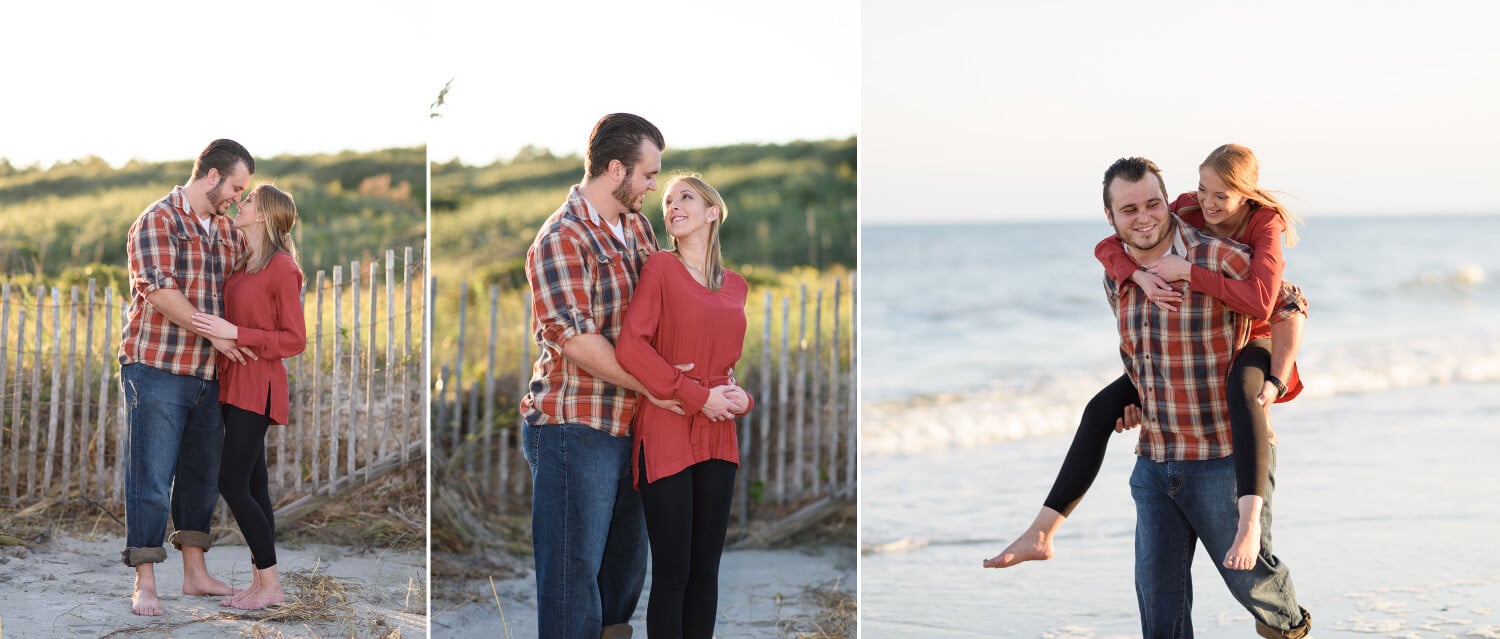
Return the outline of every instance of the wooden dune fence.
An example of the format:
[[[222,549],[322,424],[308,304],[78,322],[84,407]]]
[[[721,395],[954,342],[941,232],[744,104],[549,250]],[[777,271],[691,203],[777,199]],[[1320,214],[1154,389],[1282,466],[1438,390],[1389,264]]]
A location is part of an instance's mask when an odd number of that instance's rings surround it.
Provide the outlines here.
[[[286,360],[291,389],[290,425],[271,428],[267,436],[268,472],[273,500],[278,503],[343,491],[425,456],[422,317],[425,264],[407,247],[401,254],[387,250],[383,258],[310,274],[303,292],[309,342],[303,354]],[[0,282],[0,482],[0,501],[17,510],[36,504],[85,500],[122,511],[126,434],[117,348],[128,300],[110,287],[100,291],[92,279],[86,287],[27,289]]]
[[[819,498],[854,499],[856,484],[856,366],[853,287],[840,278],[831,291],[801,289],[800,293],[775,299],[769,290],[764,295],[760,349],[745,353],[734,373],[738,383],[755,396],[756,408],[737,421],[741,457],[735,508],[742,524],[761,506],[779,512],[785,504]],[[502,316],[499,287],[488,289],[488,313],[474,319],[467,290],[460,289],[457,357],[432,370],[437,387],[433,417],[434,473],[448,473],[433,482],[434,491],[443,490],[447,480],[461,479],[493,508],[502,512],[529,512],[530,470],[520,451],[516,413],[536,356],[535,344],[526,343],[517,362],[496,362],[498,326],[531,325],[529,304],[516,316]],[[472,339],[486,340],[487,364],[480,380],[463,377],[465,342]],[[472,328],[472,319],[484,320],[489,330]],[[821,330],[827,312],[831,329]]]

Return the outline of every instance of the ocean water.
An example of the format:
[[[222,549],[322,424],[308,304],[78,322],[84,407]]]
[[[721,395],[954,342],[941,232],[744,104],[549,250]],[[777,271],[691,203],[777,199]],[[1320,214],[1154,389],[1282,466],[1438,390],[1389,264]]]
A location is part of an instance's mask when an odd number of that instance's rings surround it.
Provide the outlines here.
[[[1091,247],[1110,230],[1101,222],[865,228],[862,249],[861,629],[864,637],[1139,637],[1132,573],[1135,516],[1127,485],[1136,435],[1119,435],[1094,486],[1059,534],[1056,558],[997,571],[979,567],[1028,525],[1046,494],[1089,396],[1121,373],[1115,330]],[[1298,362],[1308,388],[1301,397],[1272,411],[1279,438],[1275,523],[1276,553],[1292,567],[1299,596],[1316,614],[1315,636],[1500,637],[1500,556],[1488,541],[1500,532],[1500,483],[1493,480],[1493,456],[1500,446],[1500,252],[1490,246],[1500,235],[1500,215],[1315,220],[1302,227],[1302,243],[1287,252],[1288,278],[1302,286],[1312,305]],[[1198,636],[1253,636],[1248,615],[1227,594],[1202,551],[1194,566]]]
[[[862,455],[867,459],[893,453],[980,445],[1005,440],[1072,431],[1086,399],[1121,372],[1115,327],[1102,290],[1102,268],[1092,256],[1093,245],[1111,231],[1103,219],[1087,222],[865,228],[862,249]],[[1312,305],[1298,362],[1306,387],[1304,398],[1456,382],[1500,380],[1500,216],[1427,216],[1315,219],[1301,227],[1301,243],[1286,252],[1286,278],[1302,286]]]

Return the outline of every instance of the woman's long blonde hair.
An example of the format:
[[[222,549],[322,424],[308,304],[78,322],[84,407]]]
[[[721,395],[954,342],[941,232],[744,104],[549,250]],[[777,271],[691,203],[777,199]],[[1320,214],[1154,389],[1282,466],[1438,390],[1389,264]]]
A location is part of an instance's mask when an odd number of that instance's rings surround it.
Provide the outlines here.
[[[1248,147],[1233,143],[1223,145],[1213,150],[1201,164],[1199,168],[1210,168],[1232,189],[1244,195],[1250,200],[1260,206],[1274,208],[1286,226],[1285,243],[1287,247],[1296,246],[1299,237],[1294,225],[1303,223],[1301,219],[1282,204],[1270,192],[1260,188],[1258,181],[1258,160],[1253,152]]]
[[[725,277],[725,270],[723,266],[719,232],[722,222],[727,219],[728,209],[723,198],[715,188],[696,175],[679,175],[669,180],[664,191],[664,198],[671,193],[673,187],[679,182],[688,184],[703,200],[706,208],[719,207],[719,217],[709,224],[709,242],[706,257],[707,262],[704,274],[708,281],[707,285],[710,290],[717,291],[722,287]],[[676,239],[672,238],[669,250],[676,251]]]
[[[248,272],[258,272],[263,269],[277,253],[287,253],[292,259],[301,273],[297,250],[291,232],[298,216],[294,200],[291,195],[270,184],[260,184],[251,193],[256,198],[256,210],[264,217],[265,249],[251,263],[249,251],[242,253],[235,266],[236,270],[244,269]]]

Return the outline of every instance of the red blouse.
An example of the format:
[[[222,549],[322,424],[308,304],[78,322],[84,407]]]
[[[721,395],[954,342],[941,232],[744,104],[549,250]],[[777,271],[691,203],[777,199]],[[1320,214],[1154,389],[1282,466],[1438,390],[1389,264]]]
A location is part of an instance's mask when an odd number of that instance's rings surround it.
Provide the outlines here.
[[[290,255],[279,253],[259,272],[238,271],[230,276],[225,285],[225,319],[238,327],[238,345],[251,348],[258,358],[240,366],[219,355],[219,402],[264,415],[269,400],[271,423],[285,425],[289,414],[288,377],[282,359],[302,353],[306,345],[305,319],[300,294],[303,278]]]
[[[746,324],[745,308],[749,284],[737,273],[726,271],[723,285],[717,293],[697,282],[675,254],[660,251],[649,258],[643,268],[616,345],[616,357],[623,368],[641,382],[654,397],[681,400],[686,416],[680,416],[645,401],[639,402],[632,426],[634,440],[632,460],[638,460],[643,449],[646,453],[646,483],[678,473],[692,465],[713,458],[739,464],[735,421],[711,422],[700,412],[712,387],[729,382],[728,373],[742,355]],[[679,371],[674,364],[694,363],[691,371]],[[638,487],[641,481],[637,462],[631,463]]]

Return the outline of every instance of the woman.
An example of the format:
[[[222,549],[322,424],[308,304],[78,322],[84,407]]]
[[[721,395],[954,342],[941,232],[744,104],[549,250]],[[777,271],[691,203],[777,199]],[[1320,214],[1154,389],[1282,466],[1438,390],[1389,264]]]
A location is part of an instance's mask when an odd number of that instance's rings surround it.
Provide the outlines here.
[[[1303,388],[1294,364],[1307,304],[1296,286],[1283,282],[1282,233],[1289,248],[1298,242],[1293,225],[1300,220],[1258,184],[1258,160],[1249,148],[1231,143],[1214,149],[1200,166],[1199,191],[1180,195],[1169,208],[1186,223],[1248,246],[1252,252],[1250,277],[1238,281],[1192,265],[1171,253],[1151,265],[1138,265],[1126,254],[1118,236],[1101,241],[1094,251],[1113,280],[1134,280],[1163,311],[1175,311],[1183,296],[1172,283],[1187,282],[1193,289],[1218,299],[1235,311],[1252,318],[1251,339],[1237,356],[1229,377],[1228,400],[1238,496],[1239,521],[1235,539],[1222,561],[1224,568],[1249,571],[1254,566],[1260,550],[1262,509],[1267,492],[1272,441],[1268,410],[1271,403],[1290,401]],[[984,563],[988,567],[1007,567],[1023,561],[1051,558],[1053,536],[1097,476],[1110,434],[1139,423],[1136,389],[1124,375],[1096,395],[1089,403],[1055,483],[1031,527],[1000,554]]]
[[[664,193],[664,225],[674,244],[669,250],[653,254],[644,265],[616,347],[619,363],[656,397],[679,399],[688,416],[681,416],[641,401],[633,421],[633,465],[647,525],[654,567],[646,623],[651,639],[712,637],[716,616],[718,567],[727,531],[738,453],[736,428],[730,416],[747,414],[753,403],[728,375],[741,355],[746,327],[745,304],[749,287],[743,277],[723,268],[718,233],[728,209],[716,189],[694,176],[679,176],[669,182]],[[673,363],[693,363],[688,371],[679,370]]]
[[[255,188],[241,204],[233,225],[245,236],[247,247],[225,285],[225,318],[195,312],[192,319],[198,331],[216,338],[233,340],[256,355],[237,365],[220,356],[220,394],[225,432],[218,485],[249,547],[254,568],[251,586],[224,600],[220,604],[250,611],[284,603],[285,595],[276,572],[274,513],[268,490],[265,437],[270,424],[286,425],[289,411],[288,378],[282,359],[302,353],[306,344],[305,325],[300,293],[304,278],[296,260],[296,250],[290,232],[298,217],[292,196],[265,183]]]

